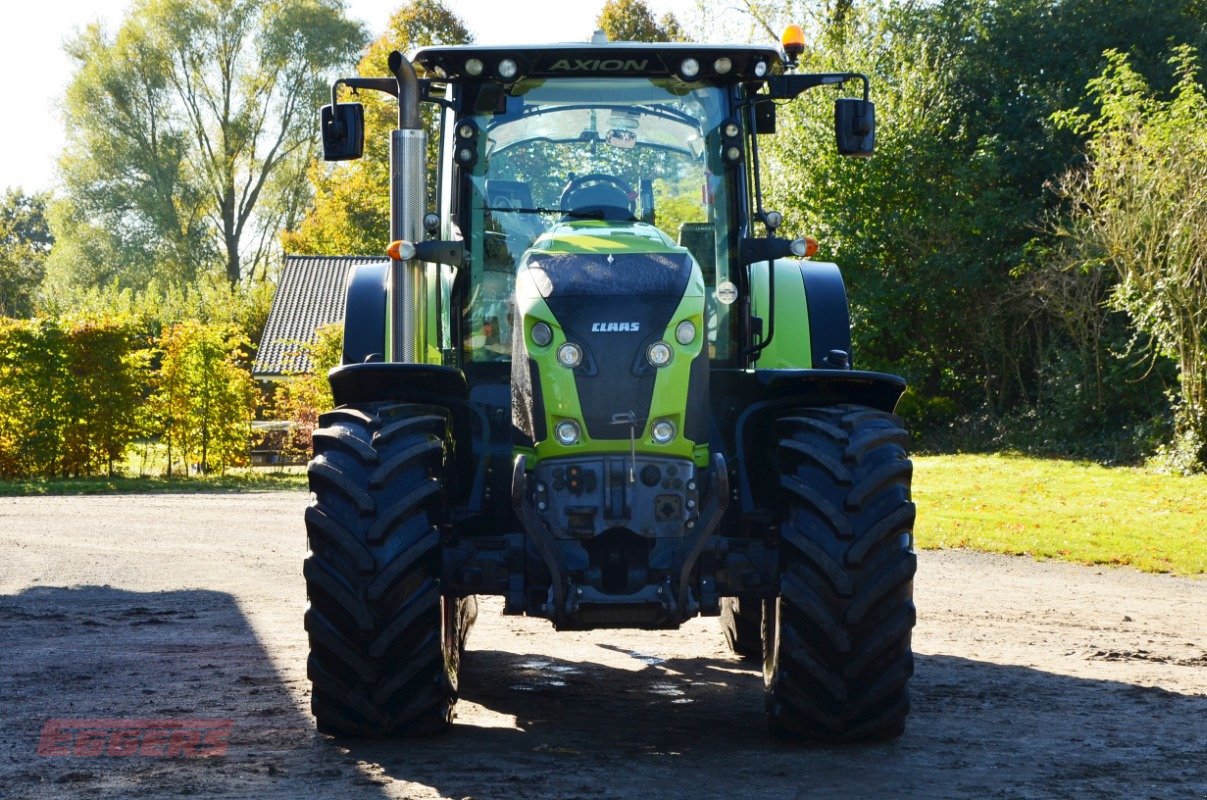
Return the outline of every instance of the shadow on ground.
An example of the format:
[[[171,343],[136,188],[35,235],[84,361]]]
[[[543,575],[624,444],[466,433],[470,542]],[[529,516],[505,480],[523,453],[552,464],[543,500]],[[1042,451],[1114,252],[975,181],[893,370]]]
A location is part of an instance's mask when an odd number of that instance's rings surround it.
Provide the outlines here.
[[[449,798],[597,798],[658,796],[703,798],[884,797],[1034,798],[1199,797],[1207,786],[1207,699],[1125,684],[1081,679],[947,656],[918,656],[909,732],[895,742],[836,747],[808,746],[770,736],[762,712],[762,677],[755,667],[728,659],[661,660],[630,652],[638,671],[498,651],[470,651],[463,675],[463,698],[516,721],[513,728],[457,726],[450,735],[431,740],[401,743],[343,742],[355,757],[380,767],[380,777],[428,784]]]
[[[729,658],[661,659],[599,643],[611,666],[544,655],[471,649],[462,675],[463,719],[448,735],[422,740],[361,741],[318,736],[305,709],[308,687],[299,667],[284,680],[231,595],[210,591],[132,592],[106,587],[31,588],[0,600],[0,794],[6,798],[199,796],[242,798],[360,797],[543,798],[938,798],[1199,798],[1207,787],[1207,698],[940,655],[919,655],[913,688],[914,710],[906,736],[894,742],[842,747],[807,746],[770,737],[763,718],[761,676],[754,668]],[[34,752],[44,720],[57,717],[232,718],[235,725],[226,756],[194,759],[38,757]]]
[[[335,787],[355,780],[372,793],[355,765],[315,732],[310,717],[297,708],[298,696],[306,689],[284,684],[232,595],[211,591],[128,592],[102,585],[69,588],[39,587],[0,597],[0,732],[0,796],[7,798],[220,796],[248,798],[270,796],[297,797],[313,795],[315,785]],[[169,719],[183,721],[232,719],[227,755],[192,758],[37,756],[39,735],[47,718]]]

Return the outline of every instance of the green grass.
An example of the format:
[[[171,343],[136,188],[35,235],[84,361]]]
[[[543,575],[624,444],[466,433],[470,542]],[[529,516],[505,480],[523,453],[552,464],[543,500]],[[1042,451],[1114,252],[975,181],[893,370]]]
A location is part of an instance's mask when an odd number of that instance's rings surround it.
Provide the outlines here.
[[[166,493],[247,492],[300,489],[307,485],[304,470],[296,469],[292,471],[255,471],[247,470],[233,471],[224,476],[158,477],[96,477],[78,478],[24,479],[0,481],[0,496],[75,495],[118,493],[139,494]]]
[[[984,551],[1061,559],[1079,563],[1129,565],[1146,571],[1196,575],[1207,572],[1207,475],[1184,477],[1135,468],[1109,468],[1087,463],[1009,455],[916,456],[912,491],[919,510],[914,535],[918,548],[970,548]]]

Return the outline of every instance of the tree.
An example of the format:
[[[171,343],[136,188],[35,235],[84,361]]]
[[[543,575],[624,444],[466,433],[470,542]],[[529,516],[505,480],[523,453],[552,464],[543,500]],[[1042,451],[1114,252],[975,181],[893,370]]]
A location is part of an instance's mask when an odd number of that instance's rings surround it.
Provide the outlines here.
[[[46,258],[54,242],[46,216],[48,199],[46,194],[26,195],[21,190],[9,188],[0,201],[0,317],[28,317],[34,312],[36,294],[44,276]]]
[[[667,12],[659,21],[655,21],[653,14],[643,0],[605,0],[597,19],[597,24],[607,35],[610,41],[669,42],[682,41],[686,40],[682,27],[672,13]]]
[[[296,226],[289,227],[282,236],[282,244],[288,252],[324,255],[357,254],[382,254],[388,244],[389,186],[388,131],[397,126],[396,101],[377,92],[365,91],[356,98],[365,105],[366,135],[364,155],[360,160],[329,164],[316,157],[306,172],[314,195],[313,204]],[[371,44],[358,66],[358,74],[365,76],[388,76],[387,57],[392,50],[406,51],[438,44],[466,44],[472,41],[472,36],[462,20],[436,0],[409,0],[394,13],[384,34]],[[429,164],[437,160],[436,116],[426,103],[421,109],[428,134]],[[434,175],[429,175],[429,198],[434,185]]]
[[[130,286],[164,274],[176,282],[189,282],[214,263],[220,263],[231,284],[265,271],[278,229],[295,221],[309,196],[303,172],[315,149],[314,109],[321,103],[333,69],[347,64],[365,40],[361,26],[346,19],[339,0],[220,0],[138,0],[114,37],[93,24],[66,47],[77,67],[65,98],[69,143],[60,165],[69,200],[56,217],[54,229],[63,246],[55,255],[60,279],[71,280],[74,266],[102,263],[75,280],[87,284],[115,278]]]
[[[343,326],[337,323],[321,326],[316,330],[314,342],[297,344],[295,357],[308,357],[311,363],[310,372],[294,372],[277,386],[271,402],[275,419],[292,421],[293,426],[285,440],[282,452],[288,459],[307,458],[313,451],[312,433],[318,426],[319,414],[335,406],[327,374],[329,370],[339,365],[342,353],[343,337]]]
[[[1160,62],[1168,40],[1195,41],[1205,35],[1195,0],[1172,2],[1156,17],[1127,0],[1024,0],[944,0],[934,3],[874,0],[856,3],[747,2],[768,34],[788,21],[804,21],[813,46],[802,57],[803,70],[855,69],[869,74],[879,124],[876,155],[869,161],[842,159],[834,153],[831,108],[823,90],[811,92],[780,112],[778,134],[767,138],[769,200],[786,213],[789,223],[819,237],[824,255],[842,264],[853,304],[859,363],[904,374],[924,395],[953,397],[965,411],[981,406],[996,416],[1035,402],[1051,336],[1013,289],[1028,252],[1053,249],[1042,219],[1054,200],[1047,184],[1078,159],[1079,136],[1050,124],[1051,113],[1077,103],[1086,81],[1103,66],[1102,51],[1118,42],[1128,47],[1155,85],[1168,85],[1171,71]]]
[[[169,476],[173,458],[178,457],[206,472],[243,463],[250,438],[250,424],[255,409],[256,389],[245,362],[250,345],[234,327],[187,321],[168,327],[158,340],[162,355],[155,394],[151,397],[151,412],[161,431],[169,453]]]
[[[1173,358],[1178,366],[1180,398],[1175,410],[1175,454],[1183,457],[1182,467],[1207,466],[1207,127],[1207,96],[1200,81],[1196,49],[1180,45],[1170,60],[1178,80],[1168,101],[1156,96],[1125,54],[1114,50],[1107,52],[1108,67],[1087,87],[1099,110],[1096,115],[1068,112],[1055,117],[1059,123],[1087,137],[1087,164],[1065,176],[1059,187],[1070,208],[1071,223],[1063,232],[1089,245],[1093,257],[1087,260],[1087,269],[1104,262],[1116,270],[1119,280],[1111,297],[1112,304],[1128,313],[1138,331],[1150,336],[1158,351]]]

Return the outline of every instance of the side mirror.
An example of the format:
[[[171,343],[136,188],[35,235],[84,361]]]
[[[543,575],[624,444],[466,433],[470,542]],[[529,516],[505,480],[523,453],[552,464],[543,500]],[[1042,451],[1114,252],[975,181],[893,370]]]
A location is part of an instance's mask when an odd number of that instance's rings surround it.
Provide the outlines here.
[[[322,107],[320,124],[323,144],[323,158],[327,161],[336,161],[357,159],[362,156],[364,140],[364,109],[361,103],[341,103],[335,106],[329,105]]]
[[[872,155],[874,149],[875,131],[874,104],[870,101],[853,98],[839,98],[835,104],[835,129],[837,148],[840,155],[849,156],[867,157]]]

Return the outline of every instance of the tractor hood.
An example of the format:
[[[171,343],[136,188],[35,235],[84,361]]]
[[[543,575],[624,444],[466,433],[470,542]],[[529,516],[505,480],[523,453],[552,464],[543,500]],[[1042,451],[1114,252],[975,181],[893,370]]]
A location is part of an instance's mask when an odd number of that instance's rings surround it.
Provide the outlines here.
[[[629,426],[615,424],[622,416],[635,419],[639,432],[665,408],[672,411],[681,431],[692,360],[703,352],[704,284],[699,267],[686,249],[677,246],[652,224],[592,221],[563,222],[549,231],[526,252],[516,277],[516,307],[523,321],[514,352],[521,354],[513,378],[513,408],[518,428],[539,442],[559,419],[581,420],[587,440],[627,442],[633,432]],[[562,341],[576,344],[582,355],[581,363],[571,370],[559,365],[554,357]],[[674,350],[671,362],[659,370],[648,361],[647,349],[657,341]],[[531,341],[532,328],[538,321],[551,327],[553,340],[544,347]],[[675,341],[675,326],[689,320],[699,334],[687,345]],[[693,443],[683,442],[677,449],[676,455],[691,457]],[[548,448],[538,445],[538,455]]]
[[[632,305],[631,298],[673,298],[675,306],[684,297],[703,296],[703,281],[688,251],[676,245],[655,226],[640,222],[608,222],[591,220],[558,224],[538,239],[523,258],[517,283],[517,297],[541,298],[547,301],[575,297],[591,297],[597,300],[612,299],[623,305]]]

